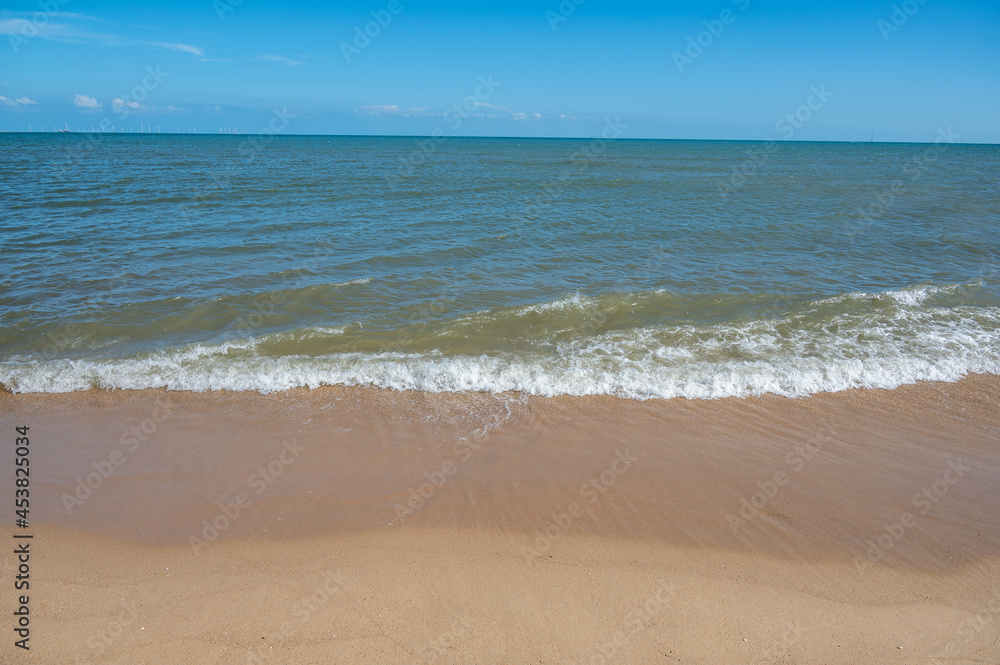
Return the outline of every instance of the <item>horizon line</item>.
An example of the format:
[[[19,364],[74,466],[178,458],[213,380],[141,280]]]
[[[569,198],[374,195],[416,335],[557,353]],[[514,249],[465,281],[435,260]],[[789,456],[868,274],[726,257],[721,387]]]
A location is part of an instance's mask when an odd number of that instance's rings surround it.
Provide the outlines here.
[[[266,136],[270,138],[291,137],[362,138],[401,138],[438,140],[463,139],[558,140],[618,142],[633,141],[718,142],[766,143],[803,143],[883,144],[900,145],[940,145],[939,141],[908,141],[825,139],[804,140],[794,139],[690,138],[641,137],[625,137],[605,138],[589,136],[502,136],[490,135],[436,136],[429,134],[327,134],[282,132],[269,134],[257,132],[252,133],[198,132],[113,132],[61,130],[49,131],[0,130],[0,134],[67,134],[116,136],[154,136],[158,135],[181,136],[251,137]],[[1000,143],[967,141],[946,142],[947,145],[1000,146]]]

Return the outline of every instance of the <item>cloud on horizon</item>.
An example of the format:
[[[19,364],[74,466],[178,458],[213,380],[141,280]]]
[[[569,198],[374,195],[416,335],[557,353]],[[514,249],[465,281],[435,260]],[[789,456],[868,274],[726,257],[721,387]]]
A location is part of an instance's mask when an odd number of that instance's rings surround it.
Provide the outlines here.
[[[294,60],[286,56],[270,54],[263,54],[254,59],[257,61],[269,61],[287,65],[288,66],[293,67],[305,64],[305,61],[301,60]]]
[[[462,107],[456,105],[442,113],[430,113],[430,107],[418,107],[408,108],[393,104],[365,105],[359,107],[353,112],[358,115],[376,118],[391,117],[402,117],[409,118],[414,117],[437,116],[447,118],[456,116],[464,118],[498,120],[507,120],[516,122],[543,121],[561,121],[578,120],[576,116],[561,114],[554,116],[546,116],[537,112],[516,111],[506,107],[482,101],[476,101],[475,105]]]
[[[429,107],[420,107],[406,108],[393,104],[385,104],[383,105],[367,105],[361,106],[354,111],[360,115],[379,116],[390,116],[411,117],[415,115],[424,115],[429,109]]]
[[[103,107],[95,98],[80,94],[76,94],[73,98],[73,105],[82,109],[97,109]]]
[[[113,110],[119,113],[142,111],[152,113],[165,113],[184,112],[186,109],[170,105],[166,107],[161,107],[154,105],[148,105],[142,104],[133,100],[125,100],[121,98],[112,98],[111,103]]]
[[[39,103],[26,97],[21,97],[13,99],[0,95],[0,104],[8,106],[18,106],[37,105]]]

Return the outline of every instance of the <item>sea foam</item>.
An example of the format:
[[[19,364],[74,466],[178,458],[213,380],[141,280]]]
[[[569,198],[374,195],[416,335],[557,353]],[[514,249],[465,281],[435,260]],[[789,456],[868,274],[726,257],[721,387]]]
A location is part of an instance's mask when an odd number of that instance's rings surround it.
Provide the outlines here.
[[[686,397],[704,399],[772,394],[798,396],[856,388],[891,388],[920,381],[956,381],[970,373],[1000,374],[1000,309],[988,307],[922,307],[931,294],[913,291],[887,294],[847,294],[841,297],[856,302],[887,298],[894,305],[886,308],[838,307],[821,315],[816,312],[831,305],[830,298],[779,318],[715,324],[664,325],[608,331],[560,341],[545,350],[454,354],[432,351],[341,352],[318,355],[264,355],[258,350],[269,337],[214,344],[196,344],[127,358],[34,360],[21,358],[0,363],[0,383],[13,392],[65,392],[95,388],[118,389],[160,388],[195,391],[220,390],[273,392],[295,388],[340,385],[437,392],[469,391],[516,392],[544,396],[567,395],[611,395],[635,399]]]

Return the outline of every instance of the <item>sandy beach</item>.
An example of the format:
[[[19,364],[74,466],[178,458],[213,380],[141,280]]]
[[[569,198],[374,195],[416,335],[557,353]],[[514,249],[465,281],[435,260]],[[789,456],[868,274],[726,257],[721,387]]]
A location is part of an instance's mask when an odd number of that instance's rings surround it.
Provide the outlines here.
[[[31,533],[31,651],[3,649],[8,662],[59,663],[431,663],[649,663],[983,663],[1000,658],[1000,445],[1000,379],[975,375],[955,384],[922,384],[889,391],[850,391],[793,399],[770,396],[706,401],[418,393],[336,388],[270,394],[126,391],[0,396],[0,410],[11,444],[18,424],[31,427],[32,510]],[[8,588],[18,566],[9,547],[0,574]],[[0,461],[1,477],[13,478],[12,455]],[[13,482],[3,483],[2,501],[13,503]]]
[[[0,322],[0,665],[1000,665],[1000,3],[894,0],[883,3],[631,2],[262,2],[122,3],[34,0],[0,9]]]

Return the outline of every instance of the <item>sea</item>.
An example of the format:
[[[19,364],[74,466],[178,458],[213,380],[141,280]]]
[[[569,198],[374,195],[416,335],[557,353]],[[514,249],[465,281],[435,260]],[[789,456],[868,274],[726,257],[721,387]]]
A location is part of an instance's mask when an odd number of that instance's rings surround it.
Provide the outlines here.
[[[327,386],[366,386],[389,390],[706,399],[772,394],[794,396],[859,388],[890,388],[923,381],[954,382],[971,373],[1000,374],[1000,145],[550,139],[41,133],[0,133],[0,387],[14,393],[59,393],[90,390],[276,391]]]

